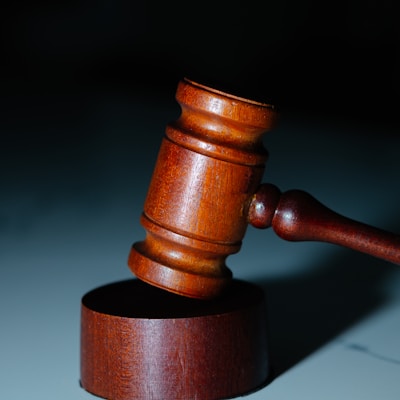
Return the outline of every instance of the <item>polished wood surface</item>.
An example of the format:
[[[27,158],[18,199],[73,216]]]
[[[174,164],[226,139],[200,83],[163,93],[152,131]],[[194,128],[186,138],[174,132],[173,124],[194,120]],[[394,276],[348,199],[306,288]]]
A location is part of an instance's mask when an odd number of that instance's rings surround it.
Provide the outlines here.
[[[168,400],[187,399],[210,400],[236,397],[254,390],[267,383],[270,378],[264,293],[258,286],[234,279],[225,295],[212,301],[204,301],[186,298],[156,288],[135,279],[105,285],[93,290],[85,295],[82,300],[81,331],[81,384],[84,389],[100,397],[115,400]]]
[[[299,190],[292,190],[281,194],[278,188],[271,184],[262,184],[254,196],[249,211],[249,223],[258,228],[265,228],[272,227],[281,238],[291,241],[322,241],[347,247],[385,260],[400,265],[400,236],[390,232],[379,229],[343,216],[328,208],[306,192]]]
[[[297,190],[282,194],[274,185],[260,185],[268,153],[262,145],[262,135],[276,125],[277,115],[272,105],[259,103],[230,95],[184,79],[178,86],[176,98],[182,109],[181,118],[171,123],[167,127],[145,204],[141,222],[147,232],[146,240],[134,244],[128,260],[129,267],[137,277],[151,284],[175,293],[190,297],[206,299],[218,296],[228,284],[232,274],[225,264],[226,256],[239,251],[248,223],[261,228],[272,226],[277,234],[286,240],[306,240],[323,241],[345,246],[396,263],[400,263],[400,249],[399,236],[343,217],[323,206],[311,196]]]
[[[261,183],[268,154],[262,143],[263,134],[274,127],[278,116],[273,106],[239,98],[184,79],[178,86],[176,98],[182,109],[179,119],[171,123],[167,127],[144,206],[141,222],[146,231],[145,240],[133,244],[127,264],[138,279],[108,285],[94,290],[83,297],[81,320],[81,386],[97,396],[115,400],[142,399],[218,399],[235,397],[256,389],[270,380],[265,305],[262,289],[234,278],[224,262],[228,256],[239,251],[248,225],[263,228],[271,227],[282,239],[324,241],[344,246],[396,263],[400,262],[399,236],[344,217],[325,207],[310,195],[298,190],[283,193],[273,184]]]
[[[275,125],[276,113],[271,105],[254,102],[225,94],[186,80],[179,83],[176,98],[182,109],[181,117],[167,126],[145,204],[141,222],[148,234],[143,242],[135,243],[129,257],[129,266],[136,276],[154,285],[186,296],[198,298],[210,298],[219,294],[230,281],[231,273],[225,264],[226,256],[238,252],[247,226],[247,212],[249,201],[257,189],[263,175],[267,153],[262,144],[262,135]]]

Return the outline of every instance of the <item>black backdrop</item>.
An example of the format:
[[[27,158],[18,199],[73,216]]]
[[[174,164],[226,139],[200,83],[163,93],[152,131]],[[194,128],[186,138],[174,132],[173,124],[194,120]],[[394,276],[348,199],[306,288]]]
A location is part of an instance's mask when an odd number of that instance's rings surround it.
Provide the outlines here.
[[[400,89],[400,29],[394,0],[304,1],[287,0],[277,1],[204,1],[195,3],[179,1],[152,2],[139,0],[79,1],[11,2],[2,8],[0,15],[2,35],[1,90],[2,110],[7,116],[7,107],[18,106],[18,96],[22,93],[39,93],[76,94],[83,91],[100,90],[111,87],[127,92],[159,90],[170,95],[174,92],[178,78],[185,76],[249,97],[264,101],[272,101],[284,110],[318,113],[330,116],[347,117],[367,121],[397,124]]]

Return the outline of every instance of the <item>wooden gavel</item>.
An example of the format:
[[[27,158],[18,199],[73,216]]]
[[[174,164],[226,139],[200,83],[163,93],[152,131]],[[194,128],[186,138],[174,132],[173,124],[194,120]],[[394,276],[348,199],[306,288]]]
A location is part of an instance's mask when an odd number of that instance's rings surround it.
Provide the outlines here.
[[[273,106],[233,96],[188,80],[183,80],[178,85],[176,98],[182,109],[180,117],[175,121],[168,124],[141,217],[141,222],[147,233],[145,240],[134,244],[129,255],[128,265],[133,273],[140,279],[153,285],[184,296],[202,299],[217,297],[231,280],[232,273],[226,266],[225,261],[228,255],[238,252],[248,224],[261,228],[272,227],[279,236],[289,241],[322,241],[340,245],[395,263],[400,263],[400,240],[399,236],[344,217],[327,208],[303,191],[293,190],[282,194],[277,187],[271,184],[260,184],[268,155],[262,143],[262,135],[276,124],[277,113]]]

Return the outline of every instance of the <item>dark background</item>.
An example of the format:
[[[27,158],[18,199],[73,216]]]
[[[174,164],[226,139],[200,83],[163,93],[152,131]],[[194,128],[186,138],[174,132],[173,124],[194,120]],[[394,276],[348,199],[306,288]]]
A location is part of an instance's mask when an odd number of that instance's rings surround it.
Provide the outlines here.
[[[245,96],[264,101],[272,101],[282,110],[372,122],[396,125],[400,91],[400,52],[399,48],[400,30],[394,0],[304,1],[285,0],[279,1],[205,1],[194,3],[179,1],[154,2],[115,0],[111,1],[43,1],[26,3],[10,2],[1,10],[1,98],[4,123],[12,108],[30,112],[21,95],[38,96],[47,96],[51,103],[61,101],[65,113],[72,105],[62,96],[83,96],[89,93],[104,93],[108,90],[118,90],[128,94],[145,92],[150,95],[159,92],[172,97],[178,80],[184,76]]]

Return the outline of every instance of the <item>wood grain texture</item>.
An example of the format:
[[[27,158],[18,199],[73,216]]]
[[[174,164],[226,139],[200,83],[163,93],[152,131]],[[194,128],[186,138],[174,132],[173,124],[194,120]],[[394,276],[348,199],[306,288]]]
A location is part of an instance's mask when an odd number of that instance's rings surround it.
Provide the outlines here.
[[[274,185],[260,185],[268,152],[262,146],[262,135],[275,125],[277,116],[273,106],[236,97],[184,79],[178,86],[176,98],[182,109],[181,116],[167,127],[144,207],[141,222],[147,233],[145,240],[134,244],[129,255],[128,266],[137,277],[153,285],[184,296],[202,299],[208,299],[220,295],[231,280],[231,273],[225,263],[227,256],[239,251],[248,223],[261,228],[271,226],[280,237],[289,240],[306,240],[323,241],[341,245],[396,263],[400,263],[400,251],[399,236],[346,218],[324,207],[310,195],[300,191],[294,191],[282,194]]]
[[[231,273],[225,264],[226,257],[239,251],[247,225],[247,212],[250,200],[262,180],[267,153],[262,143],[262,135],[275,124],[276,113],[271,105],[258,103],[222,93],[186,80],[179,83],[176,98],[182,110],[179,120],[170,123],[167,127],[145,203],[141,222],[147,233],[146,240],[134,244],[129,257],[129,267],[137,277],[156,286],[190,297],[199,298],[212,298],[221,293],[231,278]]]
[[[396,264],[400,264],[400,236],[391,232],[385,231],[354,220],[341,215],[326,207],[308,193],[300,190],[292,190],[281,194],[275,185],[262,184],[255,194],[249,210],[249,223],[259,228],[267,228],[271,226],[281,238],[291,241],[322,241],[339,245],[383,259]]]
[[[127,265],[138,278],[98,288],[83,297],[81,320],[81,385],[88,391],[101,397],[114,400],[149,399],[163,400],[216,399],[232,398],[256,389],[267,382],[269,373],[266,318],[263,291],[256,286],[233,279],[225,263],[227,256],[239,251],[248,223],[260,228],[272,227],[278,235],[287,240],[319,240],[346,246],[400,264],[400,248],[398,236],[344,217],[327,208],[307,193],[300,191],[281,192],[275,185],[261,183],[267,155],[261,140],[263,134],[275,124],[276,114],[272,106],[235,97],[189,81],[182,81],[178,87],[176,98],[182,109],[181,116],[167,127],[144,207],[141,222],[146,231],[146,240],[133,244]]]
[[[115,283],[95,289],[82,298],[81,331],[81,384],[84,389],[100,397],[115,400],[184,400],[195,399],[200,400],[232,398],[256,389],[268,381],[269,372],[265,302],[263,291],[255,285],[235,280],[223,297],[212,301],[204,301],[177,296],[134,279]]]

